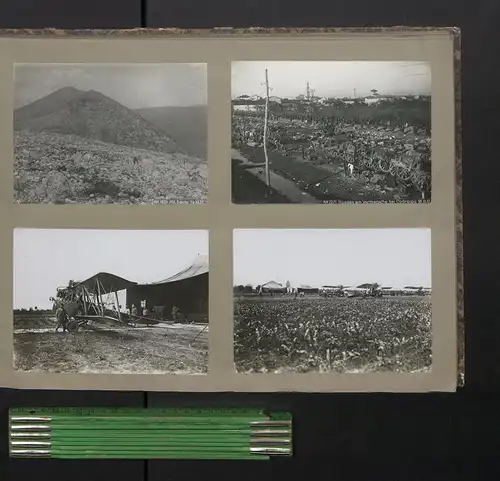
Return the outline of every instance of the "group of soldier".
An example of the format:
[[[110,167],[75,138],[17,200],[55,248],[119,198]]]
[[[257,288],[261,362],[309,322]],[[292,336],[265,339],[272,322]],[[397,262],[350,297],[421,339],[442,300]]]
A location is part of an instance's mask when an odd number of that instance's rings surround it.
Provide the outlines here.
[[[130,309],[127,309],[127,315],[130,315],[134,317],[141,316],[146,317],[161,318],[165,317],[165,306],[154,306],[150,312],[146,305],[139,310],[135,304],[133,304]],[[171,310],[171,318],[174,322],[182,320],[184,316],[183,315],[179,307],[174,304]]]

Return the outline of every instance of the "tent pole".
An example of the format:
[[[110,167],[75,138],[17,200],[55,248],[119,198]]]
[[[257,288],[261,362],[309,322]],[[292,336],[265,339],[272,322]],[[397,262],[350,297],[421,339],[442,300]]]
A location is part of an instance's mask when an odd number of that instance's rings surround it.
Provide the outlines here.
[[[118,317],[121,322],[122,320],[122,318],[120,309],[119,300],[118,296],[117,291],[114,292],[116,301],[116,306],[118,314]]]
[[[84,315],[86,315],[88,314],[87,310],[87,306],[86,293],[87,295],[85,288],[83,288],[82,298],[84,307]]]
[[[104,316],[104,309],[103,307],[101,294],[100,283],[97,279],[96,281],[98,293],[98,303],[101,313],[102,316]]]

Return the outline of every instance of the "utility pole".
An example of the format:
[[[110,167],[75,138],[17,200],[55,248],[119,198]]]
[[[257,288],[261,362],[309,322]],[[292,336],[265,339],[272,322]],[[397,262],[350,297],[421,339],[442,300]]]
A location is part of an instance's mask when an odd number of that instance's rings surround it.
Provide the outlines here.
[[[311,88],[310,82],[308,81],[307,80],[306,89],[306,98],[309,102],[311,100],[315,93],[315,90]]]
[[[265,167],[266,175],[266,183],[269,188],[270,184],[270,180],[269,161],[267,149],[268,122],[269,100],[269,86],[268,75],[268,71],[266,68],[265,73],[266,97],[265,106],[264,129],[263,143],[265,159],[266,169]]]

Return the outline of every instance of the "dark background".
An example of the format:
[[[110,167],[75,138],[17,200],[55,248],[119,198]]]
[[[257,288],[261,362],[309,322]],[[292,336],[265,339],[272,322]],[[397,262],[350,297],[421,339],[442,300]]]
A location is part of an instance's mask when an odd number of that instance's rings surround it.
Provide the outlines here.
[[[107,28],[166,27],[206,28],[218,26],[242,27],[259,26],[264,27],[459,26],[462,31],[463,140],[466,343],[466,386],[454,394],[275,394],[240,394],[124,393],[0,390],[0,481],[30,481],[35,479],[58,481],[187,481],[216,477],[220,480],[263,481],[279,479],[302,480],[306,477],[342,480],[419,481],[470,479],[499,479],[500,459],[497,454],[500,437],[500,328],[498,292],[500,287],[500,236],[498,210],[500,194],[499,124],[498,120],[500,75],[500,2],[496,0],[387,0],[383,2],[348,0],[298,2],[294,0],[198,0],[144,0],[87,0],[80,2],[65,0],[2,0],[0,4],[0,28]],[[7,452],[7,411],[9,407],[27,405],[80,406],[251,405],[290,409],[295,418],[295,457],[289,461],[262,463],[245,462],[105,461],[9,460]]]

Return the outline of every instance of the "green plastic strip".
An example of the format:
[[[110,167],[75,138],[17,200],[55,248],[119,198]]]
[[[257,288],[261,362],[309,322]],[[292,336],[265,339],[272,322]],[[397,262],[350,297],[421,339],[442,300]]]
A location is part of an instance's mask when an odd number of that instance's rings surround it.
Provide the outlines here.
[[[148,409],[132,408],[60,408],[11,408],[9,414],[9,448],[11,457],[34,458],[91,459],[215,459],[268,460],[275,456],[292,456],[292,416],[285,412],[268,413],[256,408],[152,408]]]

